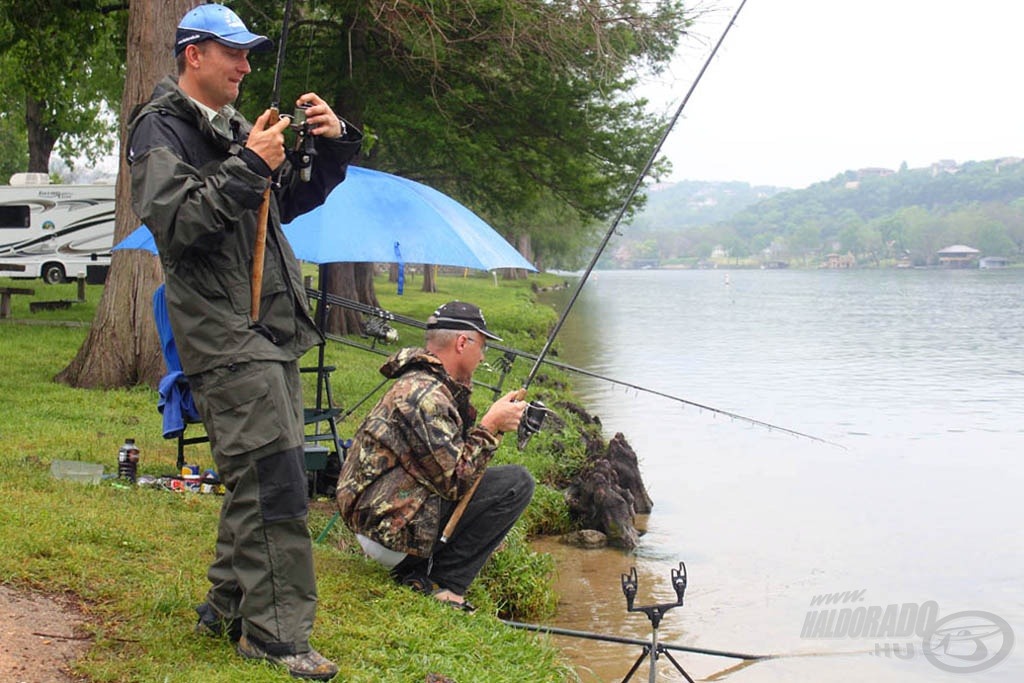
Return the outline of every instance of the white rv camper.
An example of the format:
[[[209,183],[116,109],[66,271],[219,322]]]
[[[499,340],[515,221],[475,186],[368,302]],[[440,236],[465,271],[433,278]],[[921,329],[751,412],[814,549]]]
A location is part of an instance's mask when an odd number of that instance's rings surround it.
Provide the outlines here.
[[[42,278],[46,283],[56,284],[85,273],[89,282],[103,282],[109,267],[115,227],[114,217],[115,193],[114,184],[78,185],[50,185],[46,174],[14,174],[10,185],[0,186],[0,276],[19,278]]]

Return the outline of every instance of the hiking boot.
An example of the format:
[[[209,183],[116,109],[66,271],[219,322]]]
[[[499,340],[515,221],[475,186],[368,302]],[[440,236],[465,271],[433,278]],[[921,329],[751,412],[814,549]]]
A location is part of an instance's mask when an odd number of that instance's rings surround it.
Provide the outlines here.
[[[229,620],[220,616],[210,604],[205,602],[194,609],[199,616],[195,629],[195,633],[211,637],[220,637],[227,634],[232,643],[237,643],[241,637],[242,631],[241,620],[237,618]]]
[[[246,659],[257,660],[264,660],[273,664],[286,667],[289,673],[293,677],[301,679],[326,681],[332,679],[338,672],[338,666],[312,649],[305,653],[284,655],[271,655],[243,635],[238,642],[236,648],[239,655]]]

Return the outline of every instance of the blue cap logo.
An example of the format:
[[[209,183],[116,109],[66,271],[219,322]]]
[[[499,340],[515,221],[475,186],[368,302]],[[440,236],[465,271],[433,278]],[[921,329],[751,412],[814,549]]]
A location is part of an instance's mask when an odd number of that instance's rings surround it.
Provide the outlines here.
[[[212,40],[232,48],[258,51],[271,49],[273,44],[268,37],[249,32],[243,21],[230,9],[220,4],[204,4],[193,9],[183,17],[177,28],[174,52],[177,57],[187,45],[208,40]]]

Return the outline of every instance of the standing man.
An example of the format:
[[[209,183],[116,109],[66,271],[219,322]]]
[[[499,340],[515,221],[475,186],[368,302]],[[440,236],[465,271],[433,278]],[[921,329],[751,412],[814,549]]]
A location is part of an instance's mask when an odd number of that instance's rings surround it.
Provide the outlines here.
[[[311,542],[308,531],[301,388],[297,361],[302,353],[323,339],[309,315],[299,266],[279,226],[322,203],[330,190],[344,179],[346,166],[359,150],[361,134],[346,128],[322,97],[310,92],[298,98],[316,141],[316,159],[310,182],[299,182],[299,173],[286,158],[284,135],[288,118],[270,126],[270,109],[251,125],[231,107],[249,70],[249,51],[271,49],[270,39],[249,32],[239,16],[223,5],[205,4],[185,14],[176,31],[177,77],[164,79],[132,121],[129,136],[133,209],[154,234],[165,276],[168,313],[183,367],[209,436],[215,465],[225,486],[214,559],[207,572],[212,587],[198,609],[197,632],[231,637],[241,656],[285,666],[293,677],[329,681],[339,669],[309,645],[317,601]],[[252,318],[251,276],[258,214],[266,187],[272,186],[258,320]]]
[[[534,489],[534,480],[526,469],[515,464],[486,469],[504,433],[516,431],[526,406],[517,389],[495,402],[477,424],[475,410],[470,403],[472,374],[484,357],[487,339],[501,340],[489,331],[479,307],[456,300],[439,307],[427,321],[426,348],[405,348],[388,359],[380,373],[396,381],[358,429],[338,480],[337,498],[342,516],[368,554],[389,568],[395,580],[465,610],[473,610],[463,595],[529,503]],[[442,531],[457,504],[481,475],[481,482],[446,544],[440,543]]]

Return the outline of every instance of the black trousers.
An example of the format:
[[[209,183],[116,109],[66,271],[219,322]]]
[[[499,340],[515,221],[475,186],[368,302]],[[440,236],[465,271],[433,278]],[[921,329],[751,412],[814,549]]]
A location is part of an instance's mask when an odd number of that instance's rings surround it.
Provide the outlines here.
[[[435,583],[459,595],[463,595],[489,558],[511,529],[531,500],[535,484],[531,475],[524,467],[517,465],[505,465],[487,468],[473,497],[447,543],[442,544],[438,538],[431,559],[408,556],[392,569],[392,574],[399,578],[412,573],[427,573]],[[457,503],[446,501],[443,508],[440,526],[443,530]]]

